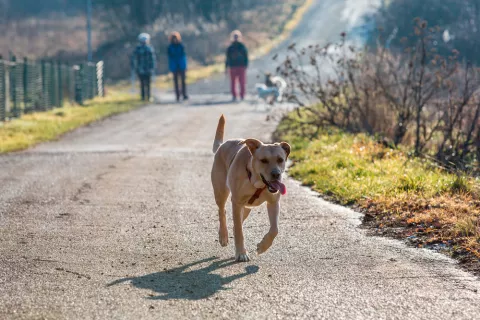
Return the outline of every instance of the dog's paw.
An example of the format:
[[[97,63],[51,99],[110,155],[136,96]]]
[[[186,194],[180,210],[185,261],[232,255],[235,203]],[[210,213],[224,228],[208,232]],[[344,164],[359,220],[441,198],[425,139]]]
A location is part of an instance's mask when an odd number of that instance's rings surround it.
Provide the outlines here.
[[[257,244],[257,254],[261,254],[267,251],[271,246],[273,244],[274,236],[271,236],[267,234],[260,243]]]
[[[257,244],[257,254],[261,254],[267,251],[271,245],[271,244],[272,243],[268,244],[263,241]]]
[[[219,232],[219,242],[222,247],[226,247],[228,244],[228,233],[225,233]]]
[[[246,262],[250,261],[250,259],[248,255],[249,254],[245,252],[245,253],[236,254],[236,262]]]

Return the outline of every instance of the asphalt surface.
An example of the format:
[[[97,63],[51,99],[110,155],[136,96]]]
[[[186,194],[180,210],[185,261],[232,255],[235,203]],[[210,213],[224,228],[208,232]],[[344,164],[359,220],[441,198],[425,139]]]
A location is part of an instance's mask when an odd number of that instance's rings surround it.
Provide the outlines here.
[[[287,179],[288,194],[282,200],[279,235],[269,251],[259,256],[252,254],[250,263],[233,263],[233,241],[224,249],[217,242],[218,217],[210,181],[212,140],[219,115],[223,112],[227,119],[226,138],[253,137],[268,141],[276,124],[262,108],[248,101],[236,104],[228,103],[228,95],[193,94],[189,104],[170,104],[172,95],[161,95],[162,103],[149,106],[84,127],[55,142],[40,145],[32,150],[0,156],[0,319],[326,319],[478,319],[480,314],[480,283],[477,278],[459,269],[453,261],[437,253],[408,247],[397,241],[369,236],[359,227],[361,215],[349,209],[327,203],[291,179]],[[263,207],[253,211],[246,223],[245,232],[247,249],[252,252],[268,228],[267,210]],[[312,10],[320,8],[327,1],[318,1]],[[228,222],[230,231],[233,223],[229,215]]]

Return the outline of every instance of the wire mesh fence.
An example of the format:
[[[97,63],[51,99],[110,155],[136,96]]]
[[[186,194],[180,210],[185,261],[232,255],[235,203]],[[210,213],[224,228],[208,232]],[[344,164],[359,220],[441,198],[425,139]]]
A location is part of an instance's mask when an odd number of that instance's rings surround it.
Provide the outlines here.
[[[84,101],[104,94],[104,83],[103,62],[93,63],[86,63],[78,65],[61,64],[57,62],[33,61],[26,59],[19,61],[14,57],[8,60],[0,58],[0,121],[19,117],[23,114],[36,111],[44,111],[63,106],[65,102],[77,103],[82,106]]]

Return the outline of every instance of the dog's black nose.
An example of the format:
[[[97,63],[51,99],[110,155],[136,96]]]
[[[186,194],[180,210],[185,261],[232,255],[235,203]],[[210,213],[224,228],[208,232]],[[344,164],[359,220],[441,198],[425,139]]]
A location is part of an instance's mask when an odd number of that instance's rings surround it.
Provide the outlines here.
[[[280,179],[281,175],[281,173],[280,172],[275,170],[276,171],[272,171],[271,173],[272,179],[276,180]]]

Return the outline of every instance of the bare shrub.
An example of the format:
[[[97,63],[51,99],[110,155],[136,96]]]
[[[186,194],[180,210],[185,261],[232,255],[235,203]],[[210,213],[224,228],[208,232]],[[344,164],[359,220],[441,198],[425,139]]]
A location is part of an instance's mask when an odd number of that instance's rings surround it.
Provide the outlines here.
[[[287,79],[289,100],[299,105],[298,113],[302,122],[318,129],[326,125],[338,127],[353,132],[365,132],[379,137],[395,146],[404,145],[411,148],[415,156],[426,155],[435,158],[443,164],[464,170],[469,168],[479,157],[480,122],[479,70],[469,65],[463,67],[457,62],[458,52],[454,49],[448,57],[437,54],[435,43],[437,28],[429,28],[425,21],[416,18],[412,37],[416,39],[413,46],[408,46],[401,52],[396,52],[380,47],[373,51],[367,49],[361,51],[347,43],[345,33],[338,44],[330,44],[324,47],[314,46],[298,49],[294,45],[290,46],[288,56],[278,68],[277,72]]]

